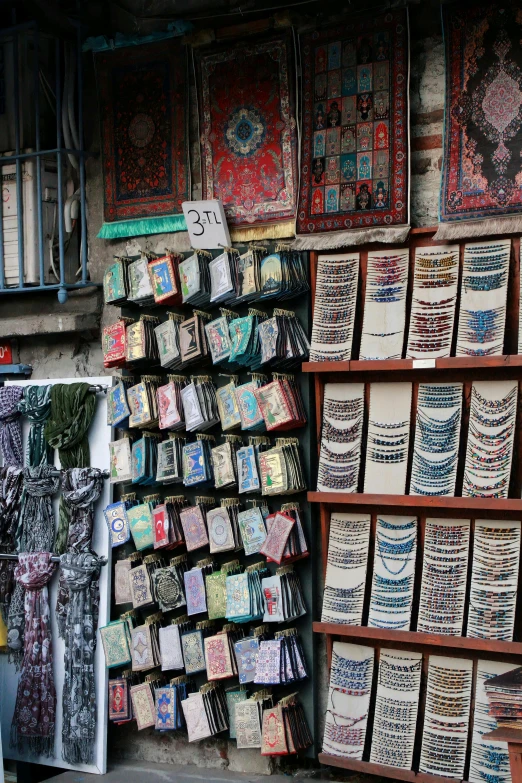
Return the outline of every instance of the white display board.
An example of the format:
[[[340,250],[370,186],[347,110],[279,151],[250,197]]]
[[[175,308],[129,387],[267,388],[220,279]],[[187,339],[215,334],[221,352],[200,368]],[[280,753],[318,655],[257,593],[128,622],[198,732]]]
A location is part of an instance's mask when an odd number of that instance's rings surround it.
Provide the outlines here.
[[[55,743],[54,757],[32,757],[25,753],[21,754],[14,748],[10,748],[10,734],[19,678],[14,665],[8,662],[8,655],[0,655],[0,709],[1,735],[4,758],[31,762],[66,769],[102,774],[106,773],[108,705],[108,677],[102,645],[98,637],[95,660],[97,718],[94,764],[69,765],[62,758],[62,696],[64,677],[64,641],[59,638],[55,614],[55,610],[59,579],[58,568],[50,583],[50,597],[54,674],[57,697]],[[111,486],[108,479],[104,482],[102,494],[95,505],[94,531],[92,543],[93,549],[98,555],[108,558],[108,565],[101,567],[100,584],[100,602],[98,627],[106,625],[110,618],[111,570],[111,551],[108,532],[102,511],[111,501]],[[92,466],[104,470],[109,468],[109,443],[111,439],[111,428],[107,424],[107,403],[105,394],[99,392],[94,416],[88,433]],[[84,378],[16,381],[6,381],[6,385],[17,385],[21,386],[54,384],[58,383],[67,384],[83,381],[93,385],[111,386],[111,377],[90,377]],[[57,527],[59,518],[58,510],[60,493],[52,499]],[[25,448],[30,424],[23,418],[22,431]],[[58,452],[55,452],[55,465],[59,467]]]

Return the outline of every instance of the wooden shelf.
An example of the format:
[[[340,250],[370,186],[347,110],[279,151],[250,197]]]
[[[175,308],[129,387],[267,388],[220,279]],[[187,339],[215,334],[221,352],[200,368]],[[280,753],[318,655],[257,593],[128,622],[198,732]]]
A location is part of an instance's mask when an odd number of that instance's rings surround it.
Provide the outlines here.
[[[307,492],[307,498],[309,502],[341,507],[345,510],[376,512],[377,508],[380,513],[396,512],[400,510],[416,511],[429,516],[442,517],[475,518],[522,519],[522,499],[510,498],[506,499],[455,497],[441,497],[406,495],[398,495],[359,493],[343,493],[321,492]]]
[[[456,779],[406,770],[395,767],[363,761],[361,761],[320,753],[318,759],[321,764],[356,771],[367,774],[390,778],[397,780],[410,781],[418,783],[456,783]]]
[[[456,657],[476,658],[485,655],[491,658],[495,656],[507,661],[512,659],[514,663],[519,663],[522,655],[522,642],[508,642],[489,639],[471,638],[438,634],[431,634],[412,631],[404,631],[370,627],[318,622],[313,622],[313,628],[314,632],[340,637],[358,643],[366,643],[372,646],[387,646],[397,649],[409,649],[416,648],[420,651],[443,654],[449,651]]]
[[[522,744],[522,730],[518,729],[502,728],[498,728],[483,735],[483,739],[499,742],[507,742],[511,743]]]
[[[435,359],[431,366],[425,366],[410,359],[384,360],[354,360],[339,362],[332,361],[320,362],[306,362],[302,364],[303,372],[323,375],[336,374],[349,375],[352,379],[376,378],[381,382],[394,380],[401,381],[427,378],[433,380],[435,376],[439,380],[445,377],[455,380],[492,379],[511,377],[516,378],[522,374],[522,355],[503,355],[486,357],[451,357]]]

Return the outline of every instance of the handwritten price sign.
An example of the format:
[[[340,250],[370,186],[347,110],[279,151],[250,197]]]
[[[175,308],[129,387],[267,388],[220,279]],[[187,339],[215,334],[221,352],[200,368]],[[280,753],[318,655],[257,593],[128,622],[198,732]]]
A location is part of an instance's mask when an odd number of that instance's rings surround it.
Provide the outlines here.
[[[198,249],[217,249],[222,246],[231,246],[230,237],[223,206],[221,200],[207,200],[205,201],[189,201],[182,204],[192,247]]]

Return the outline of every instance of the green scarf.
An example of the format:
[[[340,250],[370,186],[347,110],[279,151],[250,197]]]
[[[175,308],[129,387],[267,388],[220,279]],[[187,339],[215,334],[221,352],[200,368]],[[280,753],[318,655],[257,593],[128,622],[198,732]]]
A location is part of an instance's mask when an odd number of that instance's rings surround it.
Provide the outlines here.
[[[18,404],[18,410],[31,423],[26,448],[26,466],[34,467],[51,462],[52,451],[44,436],[44,425],[50,414],[51,402],[51,385],[44,386],[33,385],[25,388],[23,397]]]
[[[54,384],[51,391],[51,412],[45,428],[45,437],[50,447],[58,450],[62,469],[90,467],[90,454],[88,436],[88,430],[94,414],[96,404],[95,395],[89,391],[89,384],[80,382],[69,384]],[[60,521],[55,546],[58,554],[63,554],[66,550],[69,525],[70,513],[62,498],[60,502]]]

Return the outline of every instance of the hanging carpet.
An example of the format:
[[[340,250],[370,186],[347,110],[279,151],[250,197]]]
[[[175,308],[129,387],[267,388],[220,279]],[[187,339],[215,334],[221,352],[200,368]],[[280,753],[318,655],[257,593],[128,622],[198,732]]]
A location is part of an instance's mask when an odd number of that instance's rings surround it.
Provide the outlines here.
[[[443,168],[439,228],[434,239],[453,239],[522,231],[522,159],[520,153],[522,142],[522,15],[519,4],[508,3],[500,5],[491,3],[471,8],[443,6],[443,18],[446,47],[446,94]]]
[[[300,193],[295,248],[323,250],[370,242],[403,242],[409,234],[409,47],[407,10],[394,10],[384,13],[357,17],[349,24],[340,24],[304,35],[301,39],[303,82],[303,115]]]
[[[101,123],[104,187],[104,224],[98,236],[106,239],[187,230],[181,204],[189,198],[189,175],[186,152],[188,148],[186,105],[186,62],[184,48],[172,41],[156,43],[100,53],[95,56]]]
[[[298,182],[295,107],[295,84],[294,53],[291,33],[285,33],[278,36],[197,54],[198,94],[200,121],[203,188],[203,199],[222,199],[233,241],[293,237],[295,232],[295,216]]]

